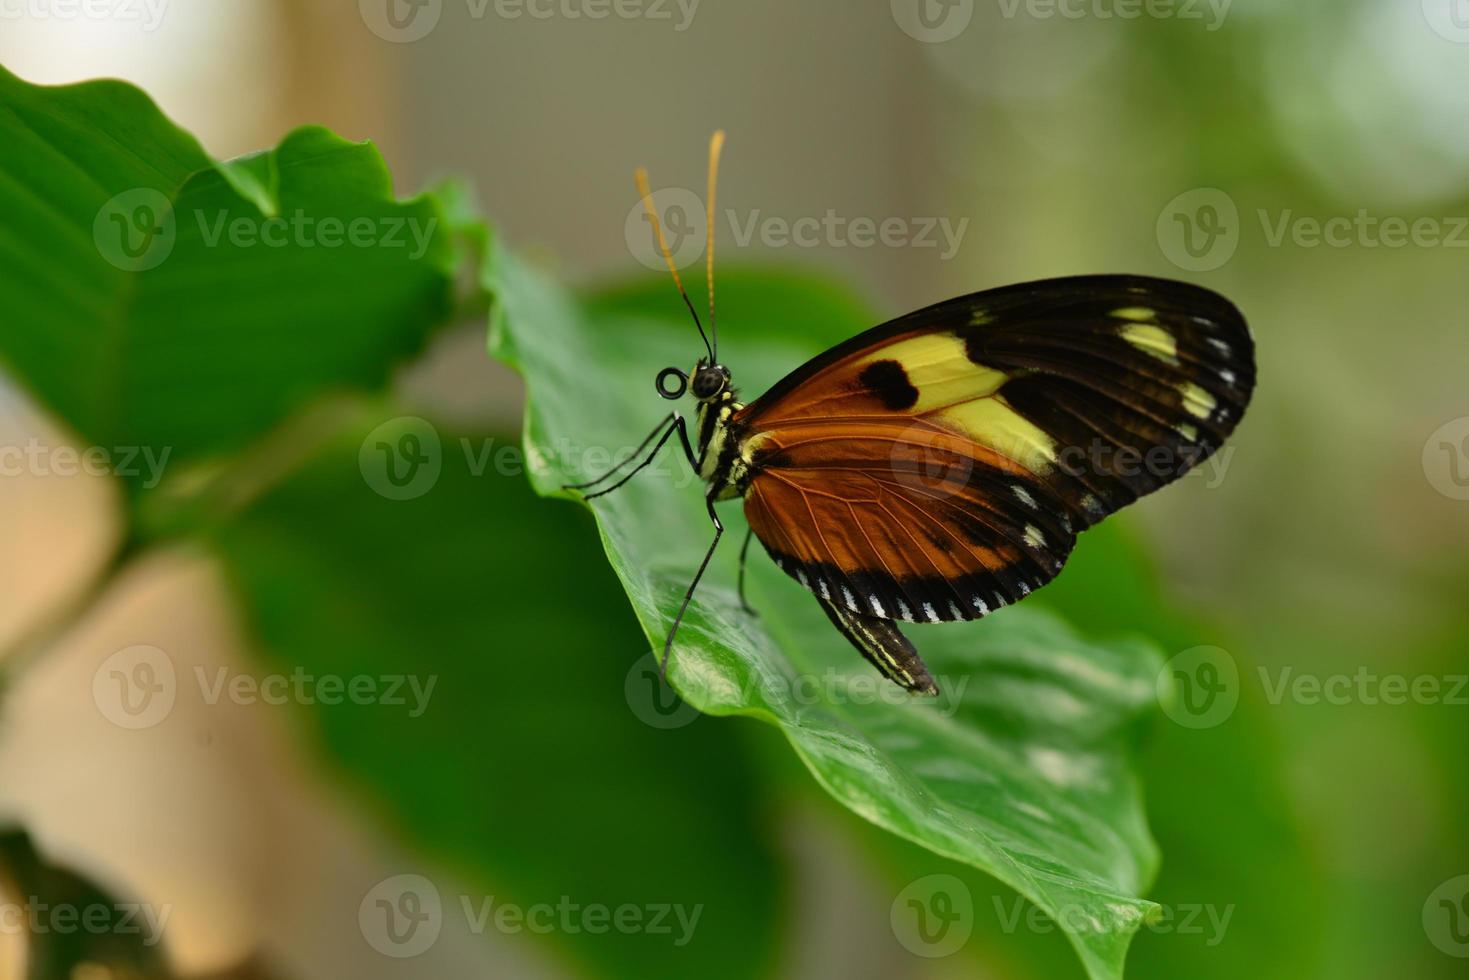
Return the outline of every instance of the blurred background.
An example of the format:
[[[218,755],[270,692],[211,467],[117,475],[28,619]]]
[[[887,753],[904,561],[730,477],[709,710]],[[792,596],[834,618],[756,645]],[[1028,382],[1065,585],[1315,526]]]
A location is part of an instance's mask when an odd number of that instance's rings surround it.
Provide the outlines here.
[[[1159,902],[1233,910],[1229,925],[1192,934],[1140,934],[1130,976],[1461,977],[1469,950],[1469,795],[1463,773],[1469,738],[1469,390],[1464,301],[1469,269],[1469,8],[1462,0],[871,0],[644,2],[418,0],[142,0],[106,17],[66,16],[55,4],[0,4],[0,64],[33,83],[115,76],[137,83],[217,158],[273,146],[289,128],[311,122],[378,143],[403,194],[450,174],[467,178],[504,236],[582,287],[649,275],[628,227],[634,166],[649,165],[655,187],[701,190],[707,134],[725,128],[720,262],[803,267],[837,278],[882,316],[1005,282],[1082,272],[1126,271],[1184,278],[1224,292],[1248,314],[1259,346],[1260,386],[1243,428],[1211,466],[1116,520],[1119,528],[1050,601],[1073,617],[1121,630],[1139,609],[1169,657],[1205,643],[1221,648],[1240,675],[1229,715],[1201,728],[1165,720],[1149,736],[1142,765],[1150,819],[1165,855]],[[110,890],[174,909],[162,947],[179,976],[382,977],[576,977],[587,969],[549,937],[474,930],[452,915],[434,946],[411,960],[384,956],[363,939],[357,909],[377,884],[399,873],[428,874],[447,896],[463,869],[410,843],[356,785],[320,765],[289,714],[264,708],[180,703],[166,725],[126,734],[98,715],[89,692],[100,663],[141,636],[203,667],[248,663],[247,641],[212,563],[179,553],[136,569],[9,683],[0,732],[0,815],[27,831],[43,859]],[[740,730],[701,736],[755,768],[783,770],[783,792],[751,804],[780,864],[781,927],[771,955],[730,975],[1020,978],[1082,975],[1054,932],[1004,928],[977,875],[974,934],[959,955],[927,960],[896,943],[887,922],[894,897],[921,869],[964,873],[874,834],[812,789],[773,735],[745,722],[704,722]],[[107,478],[30,475],[0,480],[0,649],[64,604],[116,535]],[[450,424],[517,432],[520,382],[483,356],[483,325],[466,322],[400,381],[407,398]],[[68,438],[23,393],[0,377],[0,443]],[[453,780],[489,781],[480,750],[446,762],[404,758]],[[610,686],[645,649],[631,626],[604,653]],[[0,931],[0,977],[24,959],[19,935]],[[1136,594],[1096,591],[1123,567]],[[835,215],[806,237],[781,229]],[[851,224],[862,219],[893,233],[863,237]]]

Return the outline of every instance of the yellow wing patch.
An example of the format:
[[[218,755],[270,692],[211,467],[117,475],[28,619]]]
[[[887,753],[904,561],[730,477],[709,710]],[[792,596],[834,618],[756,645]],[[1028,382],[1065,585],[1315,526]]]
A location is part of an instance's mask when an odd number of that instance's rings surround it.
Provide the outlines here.
[[[1190,381],[1180,387],[1185,409],[1192,415],[1200,419],[1208,419],[1217,406],[1217,401],[1211,393]]]
[[[963,402],[993,395],[1010,377],[1003,372],[968,360],[964,340],[950,333],[935,333],[911,338],[885,347],[859,362],[860,367],[879,361],[890,360],[901,364],[908,381],[918,391],[918,399],[911,411],[917,415],[951,407]]]
[[[964,339],[950,333],[934,333],[904,340],[888,346],[858,363],[862,367],[878,361],[896,361],[917,393],[917,400],[908,411],[915,415],[927,415],[935,422],[1003,455],[1034,472],[1045,472],[1056,460],[1055,442],[1044,430],[1015,411],[997,393],[1013,375],[969,360]]]
[[[1130,323],[1120,331],[1121,337],[1134,347],[1153,357],[1175,366],[1179,364],[1176,339],[1161,327],[1148,323]]]
[[[936,416],[940,423],[1017,462],[1033,473],[1043,473],[1049,470],[1057,458],[1056,443],[1049,434],[1017,412],[998,395],[968,402],[943,411]]]

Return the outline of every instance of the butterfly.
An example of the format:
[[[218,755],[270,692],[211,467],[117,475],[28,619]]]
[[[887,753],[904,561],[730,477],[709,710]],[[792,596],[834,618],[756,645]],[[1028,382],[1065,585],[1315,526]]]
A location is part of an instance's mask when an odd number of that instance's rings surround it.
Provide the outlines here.
[[[713,280],[715,184],[724,135],[717,131],[710,143],[706,250],[710,332],[706,334],[669,250],[641,167],[635,177],[656,240],[706,348],[691,372],[668,366],[654,380],[659,395],[672,401],[690,393],[696,402],[692,425],[675,409],[626,460],[596,480],[566,487],[589,492],[641,458],[641,463],[587,500],[617,490],[652,461],[674,435],[690,465],[706,483],[705,502],[715,533],[667,635],[659,668],[665,668],[679,625],[725,531],[714,504],[742,498],[749,529],[740,552],[739,593],[744,606],[744,571],[752,534],[777,566],[811,593],[837,630],[885,676],[915,694],[936,695],[939,688],[914,646],[896,624],[976,620],[1033,592],[1057,576],[1082,530],[1182,475],[1220,448],[1242,417],[1255,383],[1253,340],[1243,316],[1229,300],[1200,286],[1138,275],[1095,275],[1051,279],[997,288],[944,301],[874,327],[812,358],[751,402],[742,402],[718,353]]]

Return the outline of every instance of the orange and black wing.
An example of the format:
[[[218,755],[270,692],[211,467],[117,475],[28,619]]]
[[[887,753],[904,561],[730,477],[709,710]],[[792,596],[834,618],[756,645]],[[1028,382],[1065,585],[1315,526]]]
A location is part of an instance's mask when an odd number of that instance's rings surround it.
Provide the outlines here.
[[[979,293],[929,307],[861,334],[803,365],[734,417],[750,465],[744,505],[751,527],[779,566],[822,599],[829,613],[859,627],[880,619],[928,622],[977,619],[1047,583],[1059,571],[1080,530],[1182,474],[1217,450],[1242,416],[1254,384],[1253,344],[1242,316],[1226,299],[1197,286],[1143,277],[1101,276],[1049,280]]]

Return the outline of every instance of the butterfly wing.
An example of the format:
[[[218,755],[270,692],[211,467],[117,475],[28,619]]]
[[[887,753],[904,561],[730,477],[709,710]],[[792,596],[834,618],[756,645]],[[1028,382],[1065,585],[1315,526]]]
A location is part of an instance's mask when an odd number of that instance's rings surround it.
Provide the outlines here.
[[[1242,415],[1254,384],[1253,344],[1242,316],[1226,299],[1199,287],[1141,276],[1096,276],[1041,281],[974,294],[918,311],[857,336],[806,363],[734,417],[749,460],[745,509],[751,527],[779,566],[824,600],[866,617],[924,622],[974,619],[1028,594],[1058,573],[1079,531],[1182,474],[1217,450]]]

